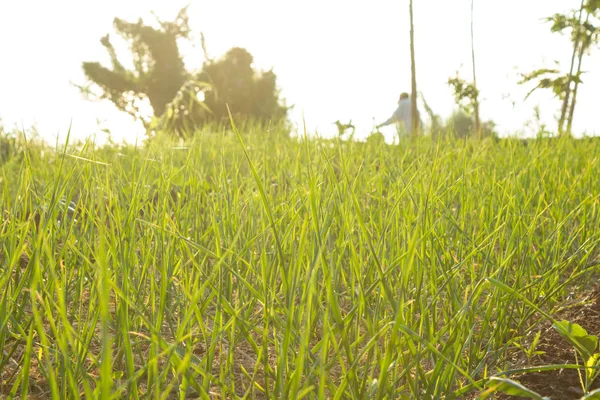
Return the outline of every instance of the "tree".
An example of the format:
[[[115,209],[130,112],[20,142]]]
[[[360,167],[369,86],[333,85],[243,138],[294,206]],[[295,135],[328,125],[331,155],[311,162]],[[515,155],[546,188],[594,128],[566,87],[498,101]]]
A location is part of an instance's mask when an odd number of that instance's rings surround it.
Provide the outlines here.
[[[413,0],[410,0],[409,6],[410,22],[410,42],[411,64],[411,126],[411,133],[414,137],[418,134],[419,124],[418,112],[417,107],[417,94],[416,71],[415,54],[414,31],[413,3]]]
[[[437,114],[433,110],[427,102],[422,92],[421,97],[423,102],[424,108],[430,119],[430,131],[433,138],[440,138],[444,135],[452,135],[459,138],[465,138],[471,135],[475,132],[475,121],[472,110],[472,103],[466,102],[464,98],[457,102],[459,106],[458,110],[454,111],[452,115],[445,121]],[[497,133],[495,129],[496,124],[490,120],[480,124],[480,138],[489,137],[498,137]],[[457,82],[462,82],[463,92],[467,84],[469,88],[466,92],[472,91],[473,85],[464,82],[457,77]]]
[[[561,32],[570,24],[574,34],[572,37],[573,49],[570,65],[570,69],[563,89],[564,90],[563,101],[561,109],[561,115],[559,121],[559,133],[562,133],[564,127],[563,125],[565,120],[571,92],[571,86],[576,56],[579,45],[579,38],[577,34],[575,34],[582,22],[584,6],[585,6],[585,0],[582,0],[579,12],[580,13],[576,24],[574,17],[568,23],[568,19],[565,15],[557,14],[547,20],[553,21],[552,32]]]
[[[600,31],[592,22],[596,19],[600,8],[600,0],[582,0],[579,9],[573,10],[567,14],[556,14],[546,19],[551,25],[551,31],[557,33],[569,31],[572,45],[569,73],[563,75],[559,69],[542,68],[523,75],[518,84],[527,84],[531,82],[537,82],[536,86],[527,94],[526,98],[539,89],[551,89],[556,97],[561,100],[561,111],[558,120],[558,135],[570,134],[574,115],[578,88],[582,81],[581,77],[583,73],[582,66],[583,57],[588,52],[593,44],[598,42]]]
[[[161,129],[184,136],[206,123],[227,120],[227,103],[235,114],[262,121],[286,118],[288,109],[280,103],[274,71],[259,73],[254,70],[250,53],[240,48],[233,48],[220,60],[206,59],[201,71],[187,71],[178,47],[177,41],[181,39],[191,40],[191,31],[186,7],[181,10],[173,22],[158,21],[158,28],[146,25],[140,18],[135,24],[114,18],[114,30],[128,42],[133,61],[134,70],[127,70],[120,61],[108,34],[101,39],[101,43],[109,54],[112,66],[108,68],[97,62],[83,62],[83,69],[89,83],[79,89],[89,98],[107,99],[113,102],[118,109],[126,112],[142,122],[148,130]],[[152,116],[143,114],[142,108],[143,102],[148,102],[152,108]],[[204,52],[207,57],[203,35],[201,41]]]
[[[475,128],[475,121],[473,115],[469,115],[464,110],[460,110],[453,113],[451,117],[446,122],[445,131],[459,138],[464,138],[472,134]],[[496,124],[492,121],[487,121],[481,124],[480,138],[489,137],[498,137],[495,128]]]
[[[460,78],[458,72],[454,78],[448,78],[448,84],[453,90],[456,102],[459,107],[460,111],[464,112],[466,115],[473,116],[474,120],[473,134],[478,137],[482,137],[480,115],[479,91],[477,87],[476,64],[474,38],[474,0],[471,0],[471,52],[472,70],[473,78],[472,83],[468,83],[464,80]]]
[[[143,23],[141,18],[134,24],[115,17],[114,30],[129,43],[133,58],[134,70],[127,70],[119,60],[109,35],[102,37],[101,42],[111,58],[112,68],[107,68],[96,62],[84,62],[82,68],[90,83],[82,89],[85,95],[111,100],[119,110],[125,111],[148,126],[148,116],[143,114],[140,108],[143,101],[148,100],[153,110],[154,116],[162,116],[168,103],[174,98],[182,86],[190,77],[184,66],[176,41],[181,38],[189,38],[190,34],[186,7],[179,12],[174,22],[159,22],[160,28],[156,29]],[[99,94],[93,93],[92,86],[101,90]]]
[[[460,77],[457,71],[455,78],[448,78],[448,84],[453,90],[456,103],[459,107],[459,111],[465,115],[473,118],[474,123],[472,127],[473,129],[472,133],[481,138],[483,135],[479,114],[479,103],[478,99],[479,95],[475,82],[469,83],[460,78]]]
[[[255,71],[253,67],[253,57],[248,51],[242,48],[233,48],[218,60],[207,58],[201,71],[185,84],[172,101],[168,104],[165,114],[155,120],[152,128],[175,133],[182,137],[209,122],[229,124],[229,110],[237,120],[243,119],[259,125],[269,123],[273,121],[285,121],[289,109],[279,97],[279,91],[276,84],[276,75],[272,70],[260,72]],[[205,55],[208,54],[203,44]]]
[[[481,131],[480,114],[479,110],[480,106],[479,101],[479,92],[477,87],[476,70],[475,54],[474,37],[474,0],[471,0],[471,39],[472,61],[473,83],[473,91],[474,95],[472,99],[475,122],[475,127],[474,127],[477,137],[481,137]]]
[[[592,16],[596,16],[600,8],[600,1],[596,0],[591,0],[585,5],[586,17],[584,24],[580,23],[577,35],[579,40],[578,59],[578,64],[576,76],[581,76],[582,72],[582,62],[584,54],[589,51],[593,43],[597,43],[600,35],[600,30],[589,22]],[[580,84],[580,80],[575,80],[572,92],[572,97],[567,120],[567,132],[571,132],[579,84]],[[582,13],[580,12],[580,18]]]
[[[271,70],[259,73],[253,69],[253,56],[243,48],[233,48],[223,57],[219,60],[206,60],[202,71],[195,79],[209,83],[214,90],[208,90],[205,94],[205,103],[212,112],[212,119],[219,121],[229,120],[227,107],[228,105],[234,116],[250,117],[260,121],[278,120],[285,119],[288,109],[279,98],[279,92],[276,85],[276,74]]]

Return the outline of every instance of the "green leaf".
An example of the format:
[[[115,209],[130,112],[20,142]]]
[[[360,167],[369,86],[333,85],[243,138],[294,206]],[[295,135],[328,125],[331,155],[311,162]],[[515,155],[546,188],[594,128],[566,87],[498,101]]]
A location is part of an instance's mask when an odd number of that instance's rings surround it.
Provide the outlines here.
[[[587,368],[591,368],[595,366],[600,358],[600,353],[596,353],[589,357],[588,359],[585,364],[585,365]]]
[[[588,0],[587,4],[586,4],[585,8],[589,13],[593,13],[599,10],[600,8],[600,0]]]
[[[590,392],[581,398],[580,400],[600,400],[600,389],[596,389],[596,390]]]
[[[544,397],[533,391],[527,388],[520,383],[516,381],[510,379],[497,377],[491,377],[488,386],[493,390],[507,394],[513,396],[519,396],[539,400],[548,400],[548,398]]]
[[[587,359],[592,356],[598,347],[598,337],[594,335],[589,335],[585,329],[578,324],[575,324],[565,320],[552,325],[559,333],[573,344],[582,355]]]

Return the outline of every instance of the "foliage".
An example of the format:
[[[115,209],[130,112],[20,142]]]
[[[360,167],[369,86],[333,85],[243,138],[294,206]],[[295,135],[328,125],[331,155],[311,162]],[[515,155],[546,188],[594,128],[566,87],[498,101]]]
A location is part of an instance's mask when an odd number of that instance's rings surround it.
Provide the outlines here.
[[[445,131],[459,138],[463,138],[471,136],[475,133],[475,124],[474,117],[463,111],[459,111],[454,113],[453,113],[446,123]],[[496,124],[492,121],[486,121],[481,126],[481,137],[498,137],[495,129]]]
[[[533,131],[535,132],[535,138],[540,139],[549,138],[554,136],[554,133],[549,130],[546,123],[542,121],[541,111],[539,105],[535,105],[533,109],[533,119],[528,121],[525,125]]]
[[[537,350],[538,343],[541,337],[541,331],[538,331],[531,343],[526,347],[516,341],[514,343],[516,347],[524,352],[527,358],[528,362],[530,362],[534,356],[543,355],[547,353],[545,351]]]
[[[210,86],[204,82],[193,80],[189,80],[180,89],[175,96],[166,106],[165,110],[161,116],[154,118],[148,126],[151,133],[156,134],[156,132],[166,132],[181,137],[185,137],[188,133],[193,134],[200,126],[204,126],[211,118],[212,110],[208,107],[204,101],[204,96],[205,90],[210,90]]]
[[[201,73],[196,77],[197,81],[207,82],[215,89],[205,92],[205,103],[212,112],[211,117],[217,121],[228,121],[229,117],[227,105],[235,118],[251,116],[259,121],[280,120],[286,118],[288,109],[279,99],[279,93],[276,83],[276,76],[272,69],[258,74],[253,67],[253,56],[243,48],[232,48],[219,60],[208,60],[205,64]]]
[[[475,81],[469,83],[462,79],[457,72],[455,77],[448,79],[448,85],[452,88],[456,104],[458,105],[459,111],[452,116],[449,121],[449,129],[461,138],[467,135],[474,135],[480,138],[491,136],[495,136],[494,129],[494,123],[490,121],[481,124],[479,112],[479,93]]]
[[[483,395],[478,398],[481,400],[487,398],[492,394],[496,392],[501,392],[513,396],[517,396],[520,398],[527,398],[537,400],[551,400],[550,398],[544,397],[533,391],[525,387],[518,382],[507,378],[494,377],[489,380],[488,389]],[[579,400],[600,400],[600,388],[589,392],[580,398]]]
[[[534,92],[539,89],[550,89],[556,97],[562,100],[564,99],[568,87],[571,81],[576,81],[581,82],[580,76],[562,75],[559,69],[552,69],[542,68],[526,74],[521,74],[521,80],[517,83],[522,85],[537,81],[537,85],[527,93],[526,98],[528,98]]]
[[[341,138],[345,135],[348,130],[352,130],[349,136],[350,141],[352,139],[355,133],[355,126],[353,125],[351,120],[347,123],[346,124],[342,124],[339,120],[337,120],[333,123],[335,124],[338,131],[338,137]]]
[[[543,397],[535,392],[525,387],[518,382],[510,379],[498,377],[494,377],[489,379],[487,392],[480,396],[480,400],[487,398],[490,395],[496,392],[500,392],[512,396],[518,396],[521,398],[525,398],[537,400],[552,400],[547,397]]]
[[[573,140],[533,141],[527,147],[513,140],[432,140],[424,136],[394,147],[379,143],[295,140],[274,134],[254,135],[250,125],[239,135],[199,135],[184,143],[163,136],[145,147],[95,148],[89,144],[43,152],[30,147],[20,163],[0,166],[0,370],[3,393],[12,398],[172,398],[286,398],[465,398],[467,394],[484,390],[488,371],[503,370],[513,355],[511,339],[539,330],[537,309],[552,310],[599,271],[589,266],[600,249],[597,172],[600,141],[579,142]],[[514,289],[519,296],[490,283],[489,276]]]
[[[42,142],[39,137],[37,130],[33,127],[26,131],[22,131],[14,129],[10,130],[6,130],[0,122],[0,166],[10,163],[17,164],[22,161],[28,147],[34,147],[40,145]]]
[[[422,93],[421,96],[424,108],[430,119],[430,124],[429,131],[431,136],[436,139],[446,136],[450,136],[458,138],[464,138],[473,136],[476,131],[476,125],[474,115],[468,112],[468,103],[455,112],[445,121],[437,114],[433,110],[427,102]],[[497,133],[495,129],[496,124],[492,121],[488,121],[481,125],[481,137],[498,137]],[[474,93],[467,88],[468,84],[458,78],[455,82],[460,93]],[[465,99],[465,96],[460,96],[461,101]]]
[[[148,122],[140,109],[140,103],[147,99],[152,107],[154,116],[161,116],[164,112],[167,104],[171,102],[189,77],[178,49],[177,39],[191,37],[186,7],[179,12],[174,22],[160,22],[160,28],[157,29],[144,24],[141,18],[134,24],[118,18],[114,19],[114,30],[128,42],[133,59],[134,71],[127,70],[119,60],[109,35],[102,37],[101,42],[111,58],[112,68],[107,68],[96,62],[83,62],[83,70],[87,78],[101,90],[98,98],[111,100],[119,110],[127,112],[136,118]],[[82,88],[87,95],[94,95],[93,91],[89,86]]]
[[[562,321],[554,321],[553,326],[556,331],[572,345],[583,362],[584,378],[581,379],[582,383],[584,396],[579,400],[600,400],[600,389],[591,391],[590,388],[600,373],[600,353],[597,352],[599,341],[598,337],[594,335],[589,335],[587,331],[578,324],[564,320]],[[479,398],[482,400],[487,398],[498,391],[513,396],[518,396],[522,398],[529,398],[537,400],[551,400],[527,388],[518,382],[507,378],[497,377],[493,377],[488,380],[487,389]],[[562,366],[557,366],[552,368],[558,369]],[[539,339],[539,332],[535,339]],[[553,367],[542,367],[547,369]]]
[[[584,393],[588,393],[592,384],[600,374],[600,353],[598,349],[599,340],[597,336],[588,334],[586,330],[578,324],[564,320],[559,322],[555,322],[553,326],[568,342],[572,344],[583,363],[584,369],[584,378],[582,384]]]
[[[379,131],[374,131],[367,137],[366,142],[375,145],[383,145],[385,142],[385,136]]]
[[[539,89],[550,89],[556,97],[560,99],[562,103],[561,112],[558,121],[558,134],[571,134],[577,97],[578,88],[582,81],[581,77],[583,73],[582,66],[584,55],[588,53],[593,44],[598,43],[600,36],[600,29],[595,25],[600,7],[598,0],[582,0],[580,8],[565,14],[557,13],[545,20],[551,24],[551,32],[559,33],[569,32],[572,45],[572,54],[568,73],[563,73],[558,69],[541,68],[527,74],[523,74],[519,84],[538,83],[527,93],[526,98]]]
[[[0,165],[6,161],[7,161],[10,156],[11,146],[12,148],[11,139],[8,135],[4,130],[4,127],[0,119]]]
[[[228,117],[227,104],[235,116],[265,122],[282,120],[287,117],[288,108],[281,103],[276,83],[276,76],[272,70],[260,73],[254,70],[252,54],[242,48],[232,48],[221,60],[206,59],[201,71],[186,71],[177,41],[181,39],[192,39],[186,7],[181,10],[173,22],[159,21],[158,29],[147,25],[140,19],[135,24],[116,18],[114,22],[114,30],[128,42],[135,69],[129,70],[122,65],[108,34],[100,40],[109,55],[112,65],[110,69],[97,62],[83,62],[83,70],[90,83],[80,89],[88,98],[109,99],[120,110],[128,113],[142,122],[149,131],[166,130],[180,136],[186,133],[193,133],[195,129],[213,121],[224,122]],[[142,107],[147,101],[153,109],[153,117],[144,114]],[[202,44],[206,54],[205,44],[202,36]]]
[[[551,24],[551,31],[554,33],[562,33],[569,30],[572,43],[577,43],[585,49],[589,49],[592,44],[596,42],[600,33],[595,25],[591,22],[589,18],[585,19],[580,19],[574,11],[572,14],[568,15],[557,13],[545,20]],[[593,14],[598,10],[598,6],[593,6],[591,2],[586,5],[584,2],[583,10],[587,12],[589,15]]]
[[[455,78],[449,78],[447,83],[453,90],[456,104],[459,106],[460,110],[470,115],[474,114],[476,103],[479,95],[478,91],[473,83],[468,83],[462,79],[461,79],[457,71]]]

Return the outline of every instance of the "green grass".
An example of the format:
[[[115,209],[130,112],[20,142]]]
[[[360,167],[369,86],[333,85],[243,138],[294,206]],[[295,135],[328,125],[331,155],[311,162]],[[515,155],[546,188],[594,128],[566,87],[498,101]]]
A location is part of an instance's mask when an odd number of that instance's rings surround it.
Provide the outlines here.
[[[234,133],[202,134],[184,146],[161,139],[145,147],[69,147],[56,151],[33,144],[0,168],[0,396],[24,397],[28,393],[50,398],[130,398],[134,399],[233,398],[456,398],[483,390],[489,377],[512,368],[507,359],[520,344],[537,333],[536,325],[559,306],[567,293],[585,288],[598,269],[596,264],[600,242],[600,186],[598,182],[600,141],[548,140],[523,144],[518,141],[452,141],[436,143],[426,138],[397,146],[293,139],[246,130],[239,137]]]

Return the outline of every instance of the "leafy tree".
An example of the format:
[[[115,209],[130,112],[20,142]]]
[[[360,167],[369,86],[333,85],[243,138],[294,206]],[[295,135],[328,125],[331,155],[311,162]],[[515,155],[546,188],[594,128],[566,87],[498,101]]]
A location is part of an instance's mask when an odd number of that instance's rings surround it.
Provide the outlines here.
[[[203,69],[195,80],[207,82],[216,90],[210,90],[206,92],[205,103],[212,112],[212,117],[218,121],[229,119],[227,108],[228,105],[233,114],[239,116],[248,116],[260,121],[267,121],[271,119],[280,120],[287,116],[288,108],[280,101],[276,81],[276,74],[271,70],[258,74],[253,68],[253,56],[243,48],[232,48],[221,60],[206,60]]]
[[[557,33],[569,32],[572,45],[572,52],[569,71],[566,75],[558,69],[542,68],[523,75],[520,84],[527,84],[531,82],[537,82],[536,86],[527,94],[526,98],[538,89],[550,89],[562,103],[560,116],[558,122],[558,129],[559,135],[571,133],[572,125],[576,102],[578,88],[582,81],[581,77],[583,73],[582,62],[585,54],[589,52],[592,44],[597,43],[600,35],[600,30],[594,24],[600,10],[600,0],[582,0],[579,9],[573,10],[567,14],[556,14],[546,19],[551,25],[551,31]]]
[[[457,72],[455,78],[448,78],[448,84],[453,90],[456,103],[459,107],[460,110],[470,115],[477,114],[478,112],[478,96],[479,94],[477,89],[475,83],[468,83],[461,78]],[[478,121],[479,117],[475,115],[475,120]],[[476,126],[479,122],[475,122]]]
[[[114,19],[114,30],[128,42],[133,58],[134,70],[127,70],[119,60],[109,35],[102,37],[101,42],[111,58],[112,68],[107,68],[96,62],[83,62],[83,71],[91,83],[82,89],[86,95],[112,101],[119,110],[127,112],[135,118],[142,121],[146,127],[149,122],[140,110],[141,102],[147,99],[152,107],[154,116],[162,116],[168,103],[174,98],[182,86],[190,77],[184,66],[177,44],[177,39],[190,37],[190,32],[186,7],[180,11],[174,22],[159,22],[160,28],[156,29],[143,23],[141,18],[134,24],[118,18]],[[101,90],[99,94],[93,91],[92,86]]]
[[[205,91],[210,89],[208,84],[191,79],[184,84],[176,94],[174,98],[166,105],[164,113],[159,116],[155,116],[147,126],[148,132],[155,133],[157,130],[177,135],[184,138],[198,127],[212,120],[212,112],[203,100],[205,95]]]
[[[495,136],[494,129],[494,123],[489,121],[482,124],[480,119],[479,110],[479,93],[475,82],[469,83],[461,79],[457,71],[456,76],[448,79],[448,84],[453,90],[456,103],[460,110],[452,116],[450,120],[450,130],[454,131],[460,137],[473,134],[480,138],[492,136]]]
[[[586,13],[586,17],[584,22],[578,26],[577,33],[579,44],[577,57],[578,61],[576,76],[581,76],[582,72],[582,62],[584,54],[589,51],[593,43],[598,43],[600,35],[600,29],[591,23],[591,19],[595,16],[597,16],[600,10],[600,1],[596,0],[589,0],[584,9]],[[569,108],[566,132],[571,132],[577,95],[579,85],[582,80],[574,80],[574,86],[572,92],[572,99]],[[582,13],[580,12],[580,18]]]
[[[108,68],[97,62],[83,62],[83,70],[90,83],[80,88],[88,98],[107,99],[113,102],[118,109],[126,112],[142,122],[148,130],[163,129],[182,136],[207,123],[224,121],[228,118],[227,104],[235,115],[251,118],[261,121],[286,119],[288,108],[280,103],[274,71],[259,73],[253,69],[253,60],[250,53],[240,48],[232,48],[221,60],[208,59],[203,35],[202,44],[206,59],[201,71],[187,71],[178,47],[177,41],[181,39],[191,40],[191,31],[186,7],[181,10],[173,22],[158,21],[158,28],[146,25],[140,18],[135,24],[114,18],[114,30],[128,42],[133,61],[134,70],[126,69],[120,61],[108,34],[101,39],[101,43],[109,54],[112,66]],[[145,100],[152,106],[153,118],[143,114],[141,107]]]
[[[472,114],[471,116],[463,110],[459,110],[452,115],[446,122],[445,130],[460,138],[464,138],[471,135],[475,132],[475,120]],[[492,121],[487,121],[482,123],[480,129],[480,137],[498,137],[495,128],[496,124]]]
[[[473,113],[472,102],[464,102],[465,96],[461,97],[461,101],[457,100],[460,108],[456,111],[445,121],[437,114],[433,110],[426,101],[425,97],[421,93],[424,108],[431,121],[430,131],[433,138],[438,138],[444,135],[454,135],[455,137],[464,138],[472,135],[476,132],[476,122]],[[497,133],[495,129],[496,124],[490,120],[480,125],[479,137],[497,137]],[[473,85],[464,82],[457,77],[457,81],[462,90],[459,91],[462,93],[472,93]]]

